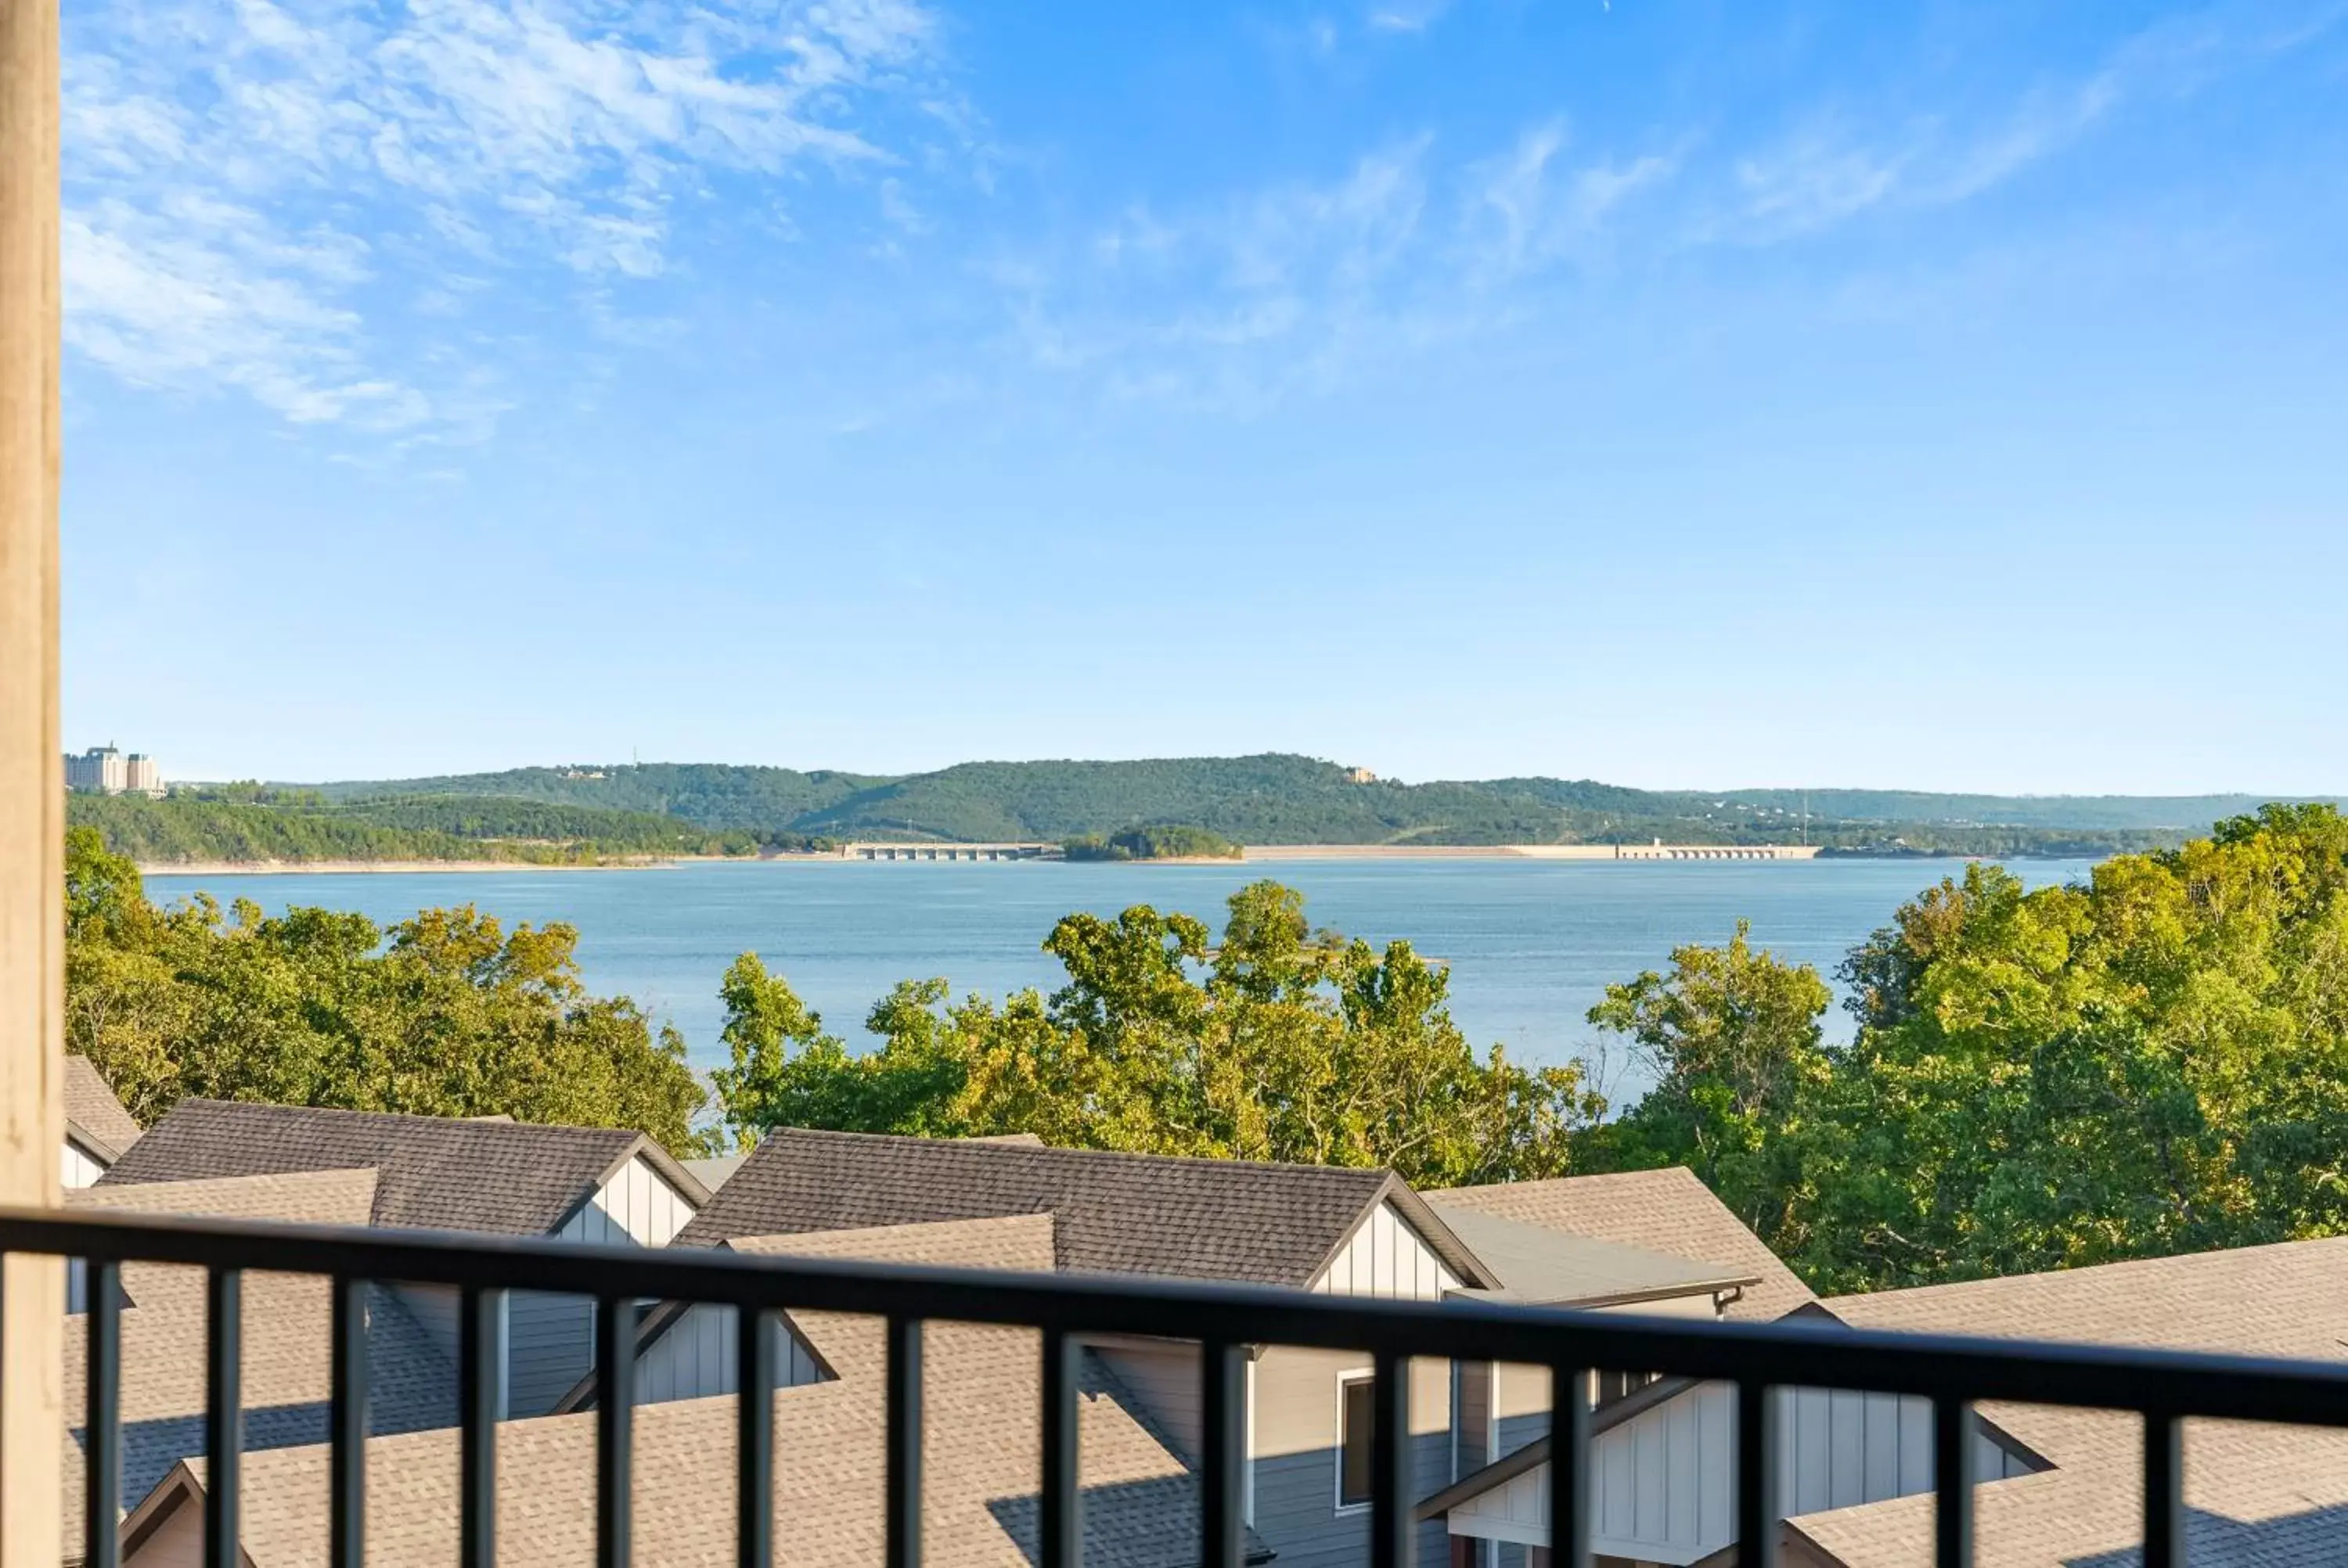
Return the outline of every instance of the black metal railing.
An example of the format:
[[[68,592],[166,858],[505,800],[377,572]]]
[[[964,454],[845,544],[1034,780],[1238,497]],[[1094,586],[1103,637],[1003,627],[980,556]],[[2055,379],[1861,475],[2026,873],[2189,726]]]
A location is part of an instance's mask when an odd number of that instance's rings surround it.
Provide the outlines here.
[[[887,1323],[885,1536],[888,1568],[917,1568],[922,1548],[922,1324],[936,1319],[1042,1331],[1040,1568],[1073,1568],[1080,1549],[1076,1348],[1083,1335],[1146,1336],[1200,1343],[1203,1416],[1199,1471],[1202,1568],[1241,1568],[1244,1348],[1256,1343],[1370,1352],[1376,1366],[1369,1568],[1407,1568],[1413,1555],[1406,1369],[1413,1357],[1528,1364],[1551,1368],[1550,1534],[1556,1568],[1583,1568],[1590,1546],[1587,1378],[1591,1368],[1640,1367],[1733,1384],[1738,1395],[1735,1511],[1743,1568],[1766,1568],[1774,1553],[1775,1439],[1766,1405],[1771,1389],[1827,1387],[1921,1397],[1935,1406],[1936,1563],[1948,1568],[1972,1563],[1972,1406],[1987,1399],[2137,1412],[2144,1421],[2144,1568],[2183,1568],[2181,1421],[2191,1417],[2348,1428],[2348,1367],[2157,1351],[1887,1334],[1802,1324],[1718,1324],[1454,1302],[1406,1302],[1153,1279],[988,1274],[691,1249],[613,1248],[505,1237],[0,1209],[0,1251],[88,1259],[87,1563],[116,1568],[120,1503],[120,1270],[123,1263],[181,1264],[209,1270],[206,1564],[237,1568],[241,1427],[238,1327],[241,1276],[251,1270],[324,1276],[333,1281],[329,1533],[331,1568],[364,1568],[366,1288],[376,1281],[452,1286],[459,1293],[460,1563],[492,1568],[496,1556],[496,1384],[503,1291],[571,1292],[597,1300],[597,1563],[606,1568],[629,1563],[635,1303],[651,1298],[716,1304],[738,1309],[737,1560],[746,1568],[772,1563],[774,1313],[790,1308],[876,1316]]]

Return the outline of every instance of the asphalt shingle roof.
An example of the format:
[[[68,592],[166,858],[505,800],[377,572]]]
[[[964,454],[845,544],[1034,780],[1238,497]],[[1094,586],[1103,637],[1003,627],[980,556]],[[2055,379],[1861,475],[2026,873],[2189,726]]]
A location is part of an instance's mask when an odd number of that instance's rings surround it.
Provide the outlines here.
[[[120,1321],[124,1501],[133,1504],[182,1460],[204,1450],[207,1309],[204,1273],[186,1266],[133,1263],[122,1269],[127,1306]],[[331,1299],[328,1281],[310,1275],[248,1274],[242,1292],[242,1375],[249,1450],[321,1441],[327,1429]],[[364,1225],[375,1198],[376,1175],[360,1169],[80,1189],[65,1194],[67,1208],[331,1225]],[[370,1419],[376,1431],[405,1431],[455,1419],[453,1370],[414,1320],[388,1296],[376,1292],[370,1307]],[[76,1321],[66,1330],[63,1364],[64,1407],[73,1426],[65,1447],[65,1525],[70,1554],[80,1554],[83,1488],[79,1418],[86,1406],[87,1338]]]
[[[180,1102],[102,1179],[103,1185],[367,1167],[378,1173],[372,1225],[532,1235],[555,1230],[631,1153],[644,1153],[692,1200],[704,1196],[700,1184],[642,1133],[625,1129],[583,1128],[191,1099]]]
[[[69,1125],[105,1145],[104,1150],[92,1152],[119,1155],[140,1139],[142,1131],[94,1066],[82,1055],[71,1054],[65,1057],[63,1083],[65,1112]]]
[[[1056,1217],[1056,1266],[1066,1271],[1125,1273],[1301,1286],[1308,1284],[1372,1205],[1384,1197],[1409,1215],[1456,1274],[1478,1283],[1483,1270],[1408,1188],[1385,1171],[1131,1154],[1006,1142],[940,1140],[789,1129],[768,1136],[677,1238],[678,1244],[711,1245],[736,1238],[1048,1213]]]
[[[2330,1238],[1829,1299],[1818,1304],[1844,1322],[1865,1328],[2113,1344],[2334,1361],[2348,1356],[2348,1238]],[[2301,1568],[2348,1563],[2348,1432],[2199,1419],[2185,1423],[2188,1551],[2195,1568]],[[1992,1401],[1982,1415],[2052,1463],[2053,1471],[1984,1485],[1976,1494],[1978,1560],[2022,1568],[2137,1568],[2142,1424],[2133,1415]],[[1931,1498],[1921,1496],[1803,1516],[1789,1523],[1797,1543],[1848,1568],[1893,1568],[1930,1558]]]
[[[1499,1288],[1456,1292],[1465,1296],[1531,1305],[1603,1306],[1731,1290],[1756,1283],[1752,1275],[1735,1266],[1693,1261],[1643,1247],[1583,1236],[1455,1204],[1445,1215],[1453,1230],[1501,1278]]]
[[[1685,1167],[1670,1168],[1427,1192],[1422,1196],[1440,1214],[1468,1210],[1680,1258],[1756,1280],[1725,1312],[1731,1320],[1771,1320],[1815,1299],[1813,1292]]]
[[[934,1321],[924,1329],[924,1559],[967,1568],[1026,1568],[1035,1558],[1040,1344],[1034,1331]],[[775,1540],[778,1563],[810,1565],[878,1562],[881,1553],[884,1345],[881,1327],[867,1317],[804,1312],[793,1317],[838,1378],[779,1391],[775,1398]],[[1137,1417],[1115,1379],[1088,1359],[1081,1384],[1079,1445],[1085,1562],[1108,1568],[1185,1568],[1198,1560],[1198,1502],[1190,1473]],[[729,1397],[642,1406],[634,1414],[633,1537],[637,1560],[671,1568],[729,1568],[734,1562],[734,1400]],[[499,1560],[508,1568],[552,1568],[592,1560],[596,1418],[582,1413],[505,1423],[499,1431]],[[376,1440],[369,1448],[368,1563],[385,1566],[454,1560],[457,1543],[457,1434],[442,1431]],[[243,1470],[244,1548],[255,1568],[307,1568],[326,1552],[325,1450],[308,1448],[248,1458]],[[1048,1266],[1052,1258],[1044,1221],[1025,1219],[969,1225],[923,1225],[918,1235],[799,1237],[806,1251],[947,1265],[966,1260]],[[157,1512],[172,1494],[165,1491],[142,1512]],[[184,1479],[200,1485],[201,1465],[189,1465]]]

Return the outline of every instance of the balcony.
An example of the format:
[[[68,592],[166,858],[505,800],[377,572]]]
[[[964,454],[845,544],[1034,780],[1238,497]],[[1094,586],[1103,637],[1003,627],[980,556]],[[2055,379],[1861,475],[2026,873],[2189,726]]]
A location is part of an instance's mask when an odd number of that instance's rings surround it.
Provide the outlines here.
[[[1428,1303],[1134,1278],[1000,1274],[687,1249],[654,1251],[454,1235],[15,1210],[0,1214],[0,1251],[86,1259],[87,1409],[68,1415],[83,1430],[86,1541],[67,1544],[93,1568],[111,1568],[139,1544],[137,1514],[120,1528],[123,1471],[121,1271],[126,1264],[201,1268],[207,1282],[201,1561],[242,1563],[240,1475],[256,1460],[244,1442],[238,1307],[248,1273],[303,1273],[331,1281],[331,1408],[326,1424],[323,1559],[336,1568],[403,1560],[381,1535],[417,1540],[411,1514],[432,1500],[367,1484],[367,1286],[380,1280],[450,1287],[462,1301],[452,1540],[464,1568],[519,1560],[525,1541],[500,1542],[499,1448],[517,1429],[498,1420],[499,1297],[509,1290],[577,1292],[599,1302],[591,1538],[599,1568],[687,1560],[674,1545],[635,1542],[637,1423],[638,1302],[712,1303],[735,1309],[739,1387],[729,1440],[701,1458],[730,1463],[730,1536],[688,1559],[758,1565],[810,1559],[775,1490],[779,1372],[773,1323],[782,1311],[864,1315],[884,1326],[873,1549],[892,1568],[930,1561],[960,1561],[924,1501],[923,1326],[947,1322],[1035,1331],[1038,1482],[1033,1491],[992,1502],[1004,1533],[1040,1568],[1072,1568],[1083,1560],[1088,1513],[1122,1508],[1116,1485],[1083,1484],[1081,1344],[1103,1336],[1187,1340],[1202,1346],[1199,1457],[1159,1490],[1163,1560],[1230,1568],[1267,1556],[1243,1524],[1244,1352],[1262,1342],[1365,1352],[1375,1364],[1368,1501],[1370,1568],[1412,1563],[1427,1498],[1413,1494],[1405,1368],[1418,1358],[1544,1366],[1568,1398],[1542,1455],[1534,1562],[1586,1563],[1591,1529],[1589,1368],[1644,1366],[1734,1389],[1735,1561],[1766,1564],[1777,1556],[1779,1428],[1766,1417],[1773,1389],[1870,1389],[1928,1400],[1933,1414],[1934,1562],[1944,1568],[1971,1563],[1977,1443],[1959,1440],[1979,1400],[2134,1412],[2143,1427],[2140,1562],[2173,1568],[2186,1561],[2183,1421],[2190,1419],[2348,1428],[2348,1367],[1868,1332],[1807,1325],[1691,1322],[1457,1301]],[[564,1499],[508,1500],[504,1525],[560,1513]]]

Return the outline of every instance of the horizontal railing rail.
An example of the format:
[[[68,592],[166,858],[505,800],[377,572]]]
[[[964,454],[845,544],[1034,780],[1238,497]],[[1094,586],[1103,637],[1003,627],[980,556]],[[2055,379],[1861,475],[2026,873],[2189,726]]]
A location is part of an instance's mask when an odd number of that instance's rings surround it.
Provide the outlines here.
[[[1084,1336],[1132,1335],[1201,1344],[1200,1487],[1203,1568],[1238,1568],[1242,1561],[1242,1358],[1251,1345],[1296,1346],[1368,1352],[1376,1368],[1370,1568],[1404,1568],[1412,1556],[1406,1368],[1415,1357],[1549,1367],[1555,1391],[1550,1499],[1555,1564],[1576,1568],[1589,1558],[1587,1373],[1595,1368],[1643,1368],[1735,1385],[1738,1398],[1735,1520],[1746,1568],[1763,1568],[1772,1556],[1775,1442],[1764,1399],[1773,1388],[1833,1388],[1914,1396],[1933,1401],[1939,1568],[1970,1563],[1972,1444],[1955,1440],[1982,1399],[2133,1411],[2145,1419],[2144,1557],[2146,1568],[2182,1568],[2182,1419],[2199,1418],[2348,1428],[2348,1366],[2137,1348],[1869,1332],[1820,1321],[1719,1323],[1453,1301],[1399,1301],[1153,1277],[992,1273],[697,1249],[610,1247],[502,1236],[0,1208],[0,1251],[88,1259],[87,1549],[88,1568],[116,1568],[119,1509],[119,1273],[124,1263],[186,1265],[209,1270],[206,1563],[234,1568],[241,1424],[236,1327],[241,1276],[252,1271],[318,1275],[333,1280],[330,1563],[363,1568],[366,1416],[365,1287],[376,1281],[445,1286],[459,1292],[460,1563],[470,1568],[494,1564],[497,1303],[506,1290],[579,1294],[597,1300],[598,1564],[628,1563],[635,1301],[663,1299],[735,1307],[739,1317],[738,1562],[764,1568],[773,1560],[772,1314],[788,1308],[868,1315],[887,1322],[885,1531],[889,1568],[915,1568],[921,1553],[921,1325],[934,1320],[1032,1328],[1042,1333],[1041,1568],[1074,1568],[1080,1539],[1075,1348]]]

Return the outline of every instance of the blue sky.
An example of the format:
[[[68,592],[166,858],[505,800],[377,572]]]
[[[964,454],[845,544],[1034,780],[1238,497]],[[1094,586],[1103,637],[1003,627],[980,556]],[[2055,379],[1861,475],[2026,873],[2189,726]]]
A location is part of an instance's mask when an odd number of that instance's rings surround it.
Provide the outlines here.
[[[1647,784],[1859,784],[2032,791],[2348,790],[2348,5],[1540,0],[1331,0],[1322,5],[506,0],[91,0],[67,9],[67,739],[153,750],[177,775],[320,778],[629,756],[908,770],[971,758],[1303,750],[1415,779],[1541,772]]]

